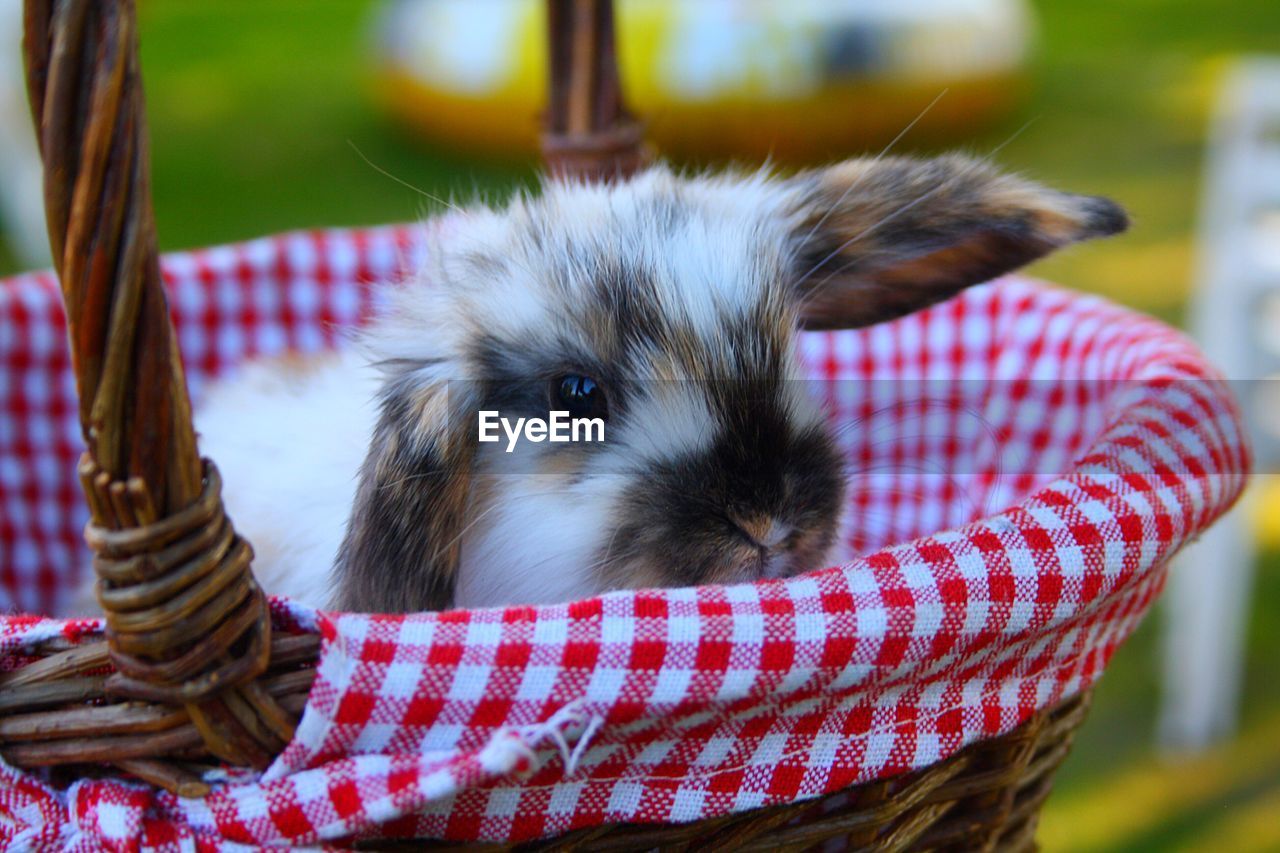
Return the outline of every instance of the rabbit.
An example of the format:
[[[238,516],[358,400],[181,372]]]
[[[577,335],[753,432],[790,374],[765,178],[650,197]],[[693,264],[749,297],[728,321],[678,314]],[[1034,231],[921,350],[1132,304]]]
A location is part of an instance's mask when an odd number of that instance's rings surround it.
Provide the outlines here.
[[[787,576],[823,566],[837,540],[845,499],[844,464],[827,417],[798,380],[796,345],[802,331],[846,329],[894,320],[1016,269],[1061,246],[1125,230],[1127,214],[1109,199],[1053,191],[963,155],[863,158],[785,176],[763,171],[684,176],[661,164],[609,185],[547,179],[538,195],[519,195],[500,210],[479,206],[459,212],[414,279],[386,290],[386,306],[350,347],[315,364],[261,365],[211,393],[196,416],[203,449],[222,469],[229,515],[256,550],[255,569],[266,590],[339,610],[397,612],[565,602],[617,589],[730,583]],[[478,441],[477,413],[488,409],[514,419],[561,411],[604,423],[605,441],[575,443]]]

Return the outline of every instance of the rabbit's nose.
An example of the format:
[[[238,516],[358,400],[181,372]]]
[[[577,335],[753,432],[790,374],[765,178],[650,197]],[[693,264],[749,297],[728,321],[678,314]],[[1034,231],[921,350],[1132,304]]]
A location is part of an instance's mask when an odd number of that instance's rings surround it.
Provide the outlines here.
[[[743,536],[756,546],[767,552],[772,552],[785,542],[794,530],[793,526],[767,516],[759,516],[752,518],[735,518],[734,523]]]

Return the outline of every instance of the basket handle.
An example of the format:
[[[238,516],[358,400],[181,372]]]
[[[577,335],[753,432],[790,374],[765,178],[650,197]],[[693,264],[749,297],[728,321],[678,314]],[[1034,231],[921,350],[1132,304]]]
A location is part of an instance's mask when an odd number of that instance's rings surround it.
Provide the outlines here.
[[[625,108],[617,63],[613,0],[547,0],[549,63],[549,105],[543,121],[542,154],[548,170],[553,174],[587,180],[603,180],[629,176],[651,160],[651,151],[644,141],[644,128]]]
[[[148,141],[138,60],[135,0],[26,0],[23,47],[29,95],[43,160],[46,215],[54,262],[61,285],[86,450],[79,472],[92,514],[87,538],[94,551],[111,659],[118,670],[107,685],[112,696],[184,705],[210,752],[232,763],[265,766],[292,735],[294,719],[254,681],[269,666],[270,626],[265,597],[250,573],[251,550],[235,533],[222,511],[216,471],[198,456],[185,377],[160,273],[150,186]]]

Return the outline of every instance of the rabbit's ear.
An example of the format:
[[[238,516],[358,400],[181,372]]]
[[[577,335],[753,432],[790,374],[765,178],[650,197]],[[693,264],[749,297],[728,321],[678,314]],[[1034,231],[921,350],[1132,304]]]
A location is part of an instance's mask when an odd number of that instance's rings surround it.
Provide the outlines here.
[[[354,507],[336,565],[337,584],[335,606],[342,610],[368,612],[403,612],[407,610],[443,610],[453,605],[461,545],[471,488],[474,437],[466,433],[461,400],[449,397],[455,383],[435,383],[424,388],[405,382],[388,384],[367,458],[362,469]]]
[[[928,160],[893,158],[850,160],[825,169],[802,173],[788,182],[791,237],[797,260],[793,285],[801,305],[801,322],[809,330],[859,327],[897,318],[952,296],[968,286],[996,278],[1071,242],[1123,232],[1129,221],[1120,206],[1105,198],[1061,193],[997,171],[979,161],[954,155]]]

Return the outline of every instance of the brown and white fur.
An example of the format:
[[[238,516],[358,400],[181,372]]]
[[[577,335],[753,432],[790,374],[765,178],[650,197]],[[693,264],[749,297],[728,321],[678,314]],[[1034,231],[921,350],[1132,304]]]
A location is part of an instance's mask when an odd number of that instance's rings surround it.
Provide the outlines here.
[[[931,160],[892,158],[854,160],[787,178],[756,174],[682,177],[659,165],[611,187],[549,181],[537,197],[518,197],[504,211],[478,207],[460,214],[415,281],[390,291],[388,308],[361,337],[360,345],[303,373],[256,366],[245,382],[217,389],[198,416],[203,448],[223,468],[230,516],[258,551],[255,568],[268,590],[349,610],[400,611],[563,601],[620,588],[733,582],[794,573],[821,565],[834,541],[844,498],[843,468],[826,419],[796,380],[795,342],[799,330],[849,328],[895,319],[1007,272],[1069,243],[1124,230],[1126,215],[1110,200],[1054,192],[958,155]],[[600,444],[524,444],[516,454],[476,440],[476,410],[498,409],[506,416],[547,416],[549,387],[565,374],[593,377],[607,400],[606,441]]]

